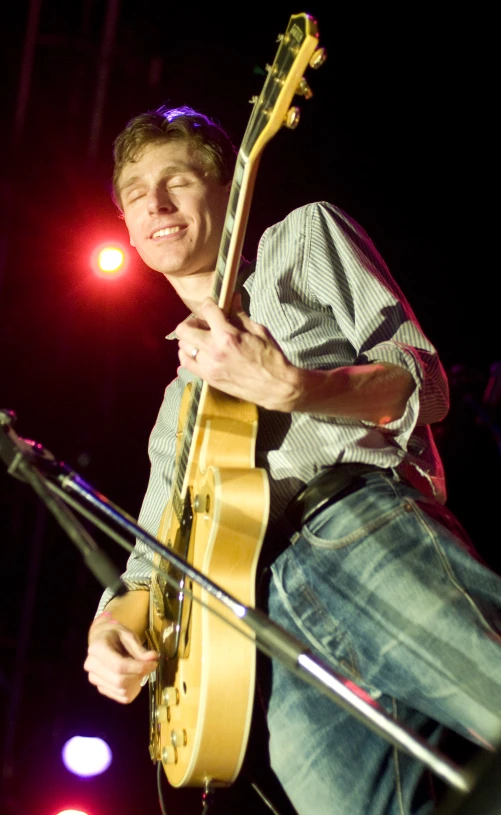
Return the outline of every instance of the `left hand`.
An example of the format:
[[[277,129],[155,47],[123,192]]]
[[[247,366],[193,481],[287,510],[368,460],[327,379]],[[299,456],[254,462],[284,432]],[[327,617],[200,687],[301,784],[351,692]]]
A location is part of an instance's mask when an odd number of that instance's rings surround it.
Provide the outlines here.
[[[179,338],[179,361],[182,366],[205,381],[211,386],[228,394],[271,410],[289,411],[293,409],[299,386],[298,378],[299,370],[289,362],[267,329],[251,320],[242,308],[240,294],[235,294],[228,318],[211,297],[204,300],[195,317],[190,317],[178,325],[176,332]],[[194,349],[198,349],[195,359],[191,355]]]

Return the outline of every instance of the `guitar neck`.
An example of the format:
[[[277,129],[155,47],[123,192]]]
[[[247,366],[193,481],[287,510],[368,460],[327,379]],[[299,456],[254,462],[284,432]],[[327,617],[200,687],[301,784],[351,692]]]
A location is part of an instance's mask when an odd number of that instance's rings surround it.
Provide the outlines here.
[[[260,95],[252,99],[253,108],[237,158],[216,265],[213,298],[228,316],[235,288],[259,163],[265,146],[283,125],[294,128],[298,121],[297,109],[289,107],[296,92],[308,99],[312,94],[302,74],[308,65],[317,69],[326,58],[323,49],[318,49],[318,28],[315,19],[305,13],[291,16],[286,33],[278,37],[280,45],[272,65],[267,67],[268,75]],[[207,390],[201,380],[195,380],[191,386],[191,400],[182,439],[175,480],[175,489],[180,499],[178,503],[181,511],[187,488],[187,476],[194,453],[196,429],[202,418]]]
[[[213,292],[214,298],[224,312],[228,313],[235,287],[259,162],[265,147],[282,126],[295,127],[299,121],[297,109],[292,109],[293,115],[289,118],[291,100],[296,92],[308,98],[312,94],[302,74],[308,64],[315,68],[320,66],[325,58],[325,52],[318,48],[318,27],[315,20],[305,13],[291,16],[285,35],[279,37],[280,45],[272,65],[267,67],[268,75],[260,95],[252,100],[254,105],[238,155],[216,268],[216,277]]]
[[[216,267],[216,272],[213,293],[214,299],[226,315],[229,311],[238,273],[249,215],[251,201],[258,169],[258,158],[250,162],[241,148],[238,155],[230,195]]]

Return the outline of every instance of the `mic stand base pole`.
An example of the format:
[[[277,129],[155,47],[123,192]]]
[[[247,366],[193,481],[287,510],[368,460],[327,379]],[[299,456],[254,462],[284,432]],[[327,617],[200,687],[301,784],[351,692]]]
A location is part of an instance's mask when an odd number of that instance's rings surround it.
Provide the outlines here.
[[[277,658],[290,670],[302,679],[315,687],[376,733],[400,749],[424,763],[438,776],[460,791],[467,792],[471,789],[473,779],[417,735],[393,719],[361,688],[357,693],[347,686],[345,679],[305,649],[302,644],[273,622],[269,617],[258,610],[249,608],[242,618],[256,634],[256,643],[260,650],[273,658]]]
[[[101,551],[91,536],[60,498],[54,495],[47,478],[35,465],[57,467],[55,461],[44,459],[45,450],[37,445],[19,437],[12,427],[16,415],[11,411],[0,409],[0,456],[7,465],[7,470],[10,475],[29,484],[55,518],[82,555],[85,563],[104,588],[110,588],[115,594],[125,594],[126,588],[121,579],[119,571],[105,553]]]
[[[479,758],[473,760],[470,765],[471,774],[476,780],[468,795],[461,794],[456,790],[452,790],[446,795],[445,800],[438,809],[436,815],[472,815],[478,813],[482,815],[501,815],[501,750],[493,755],[489,753],[487,756],[482,753]]]
[[[70,539],[80,551],[87,566],[104,588],[109,588],[116,594],[124,594],[127,590],[120,577],[119,572],[103,551],[98,548],[93,540],[84,528],[61,500],[57,498],[45,484],[43,476],[32,466],[25,461],[18,463],[18,468],[24,480],[29,484],[55,517]]]
[[[48,470],[48,475],[60,484],[63,491],[74,493],[130,534],[138,538],[221,603],[235,616],[235,622],[244,622],[254,635],[256,646],[269,657],[278,659],[289,669],[340,705],[371,729],[397,747],[421,761],[454,787],[462,791],[471,790],[470,774],[462,772],[446,757],[441,755],[418,736],[394,720],[361,689],[356,692],[352,690],[342,676],[336,674],[306,649],[303,643],[294,638],[262,612],[244,605],[143,529],[128,515],[84,481],[79,475],[61,463],[39,445],[29,451],[25,440],[19,438],[12,428],[14,413],[0,410],[0,427],[6,433],[0,433],[0,454],[6,462],[10,473],[28,482],[54,515],[83,555],[86,563],[103,585],[112,589],[115,594],[127,591],[115,567],[60,499],[51,492],[42,475],[32,463],[34,453],[38,452],[37,464]],[[93,522],[99,525],[98,518],[92,517]]]

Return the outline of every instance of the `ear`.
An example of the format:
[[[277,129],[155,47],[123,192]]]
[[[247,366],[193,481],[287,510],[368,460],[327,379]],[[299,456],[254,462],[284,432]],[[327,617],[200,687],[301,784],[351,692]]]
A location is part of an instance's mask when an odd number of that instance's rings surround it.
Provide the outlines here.
[[[129,237],[130,245],[135,248],[135,243],[132,237],[130,235]]]

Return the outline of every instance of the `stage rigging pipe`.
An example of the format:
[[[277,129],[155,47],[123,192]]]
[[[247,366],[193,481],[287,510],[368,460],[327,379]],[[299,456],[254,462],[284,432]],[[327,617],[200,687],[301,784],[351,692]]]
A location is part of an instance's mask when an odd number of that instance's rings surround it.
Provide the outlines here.
[[[88,149],[88,157],[94,159],[97,153],[102,124],[103,112],[109,79],[111,62],[119,12],[120,0],[108,0],[107,11],[100,51],[97,83],[93,111],[92,115]]]

